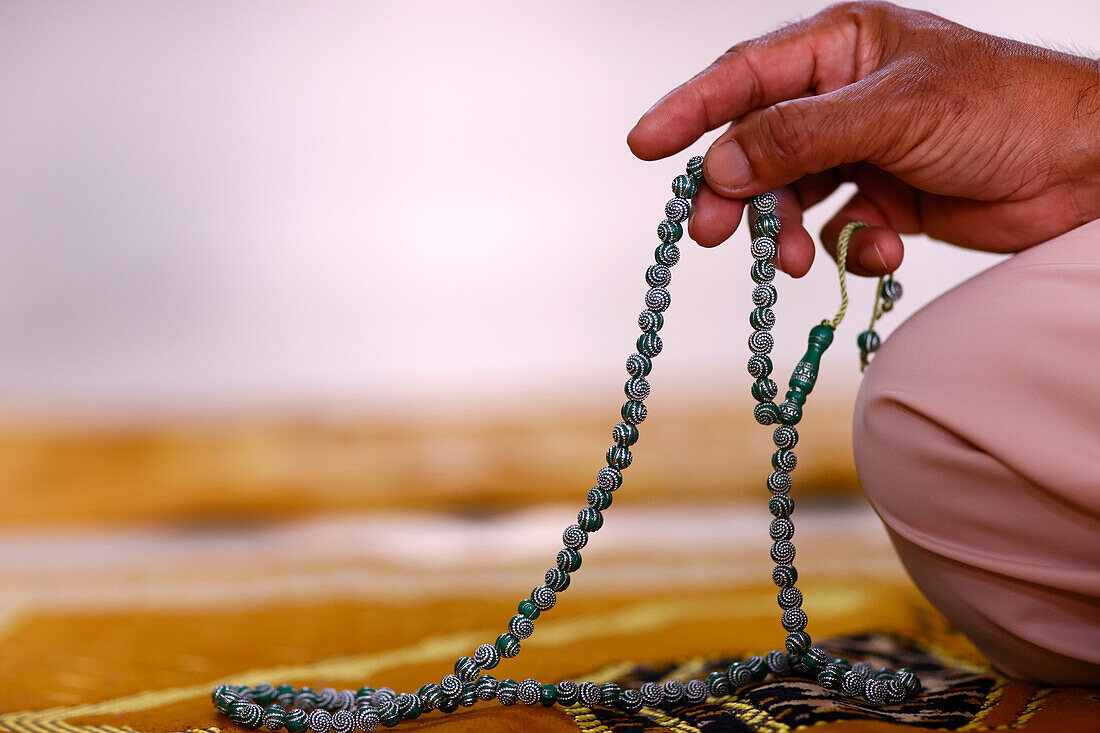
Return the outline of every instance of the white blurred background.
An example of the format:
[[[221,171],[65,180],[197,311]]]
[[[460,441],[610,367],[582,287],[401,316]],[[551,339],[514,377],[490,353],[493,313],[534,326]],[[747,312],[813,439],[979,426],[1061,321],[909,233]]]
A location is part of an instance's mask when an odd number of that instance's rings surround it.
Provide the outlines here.
[[[704,152],[713,133],[684,154],[655,164],[636,161],[625,146],[625,134],[652,103],[735,43],[822,8],[820,2],[620,2],[591,3],[360,3],[81,2],[0,4],[0,396],[5,414],[109,416],[186,411],[465,408],[495,404],[517,408],[562,396],[599,398],[617,406],[660,216],[670,181],[690,154]],[[687,244],[674,277],[663,352],[653,373],[655,394],[744,392],[748,297],[746,234],[713,251]],[[913,3],[980,30],[1094,55],[1100,36],[1100,5],[1093,1],[974,0]],[[886,333],[918,306],[998,259],[909,236],[901,280],[908,296],[883,325]],[[836,307],[835,275],[822,256],[808,278],[780,283],[778,350],[781,373],[802,350],[806,328]],[[870,307],[869,283],[862,282],[823,381],[851,390],[859,377],[854,342]],[[810,213],[814,235],[846,191]]]

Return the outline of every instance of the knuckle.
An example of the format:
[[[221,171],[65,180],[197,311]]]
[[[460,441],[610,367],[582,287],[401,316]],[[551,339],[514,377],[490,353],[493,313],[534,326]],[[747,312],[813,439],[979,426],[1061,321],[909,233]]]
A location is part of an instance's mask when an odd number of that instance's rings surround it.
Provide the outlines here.
[[[805,123],[805,117],[797,105],[785,102],[768,107],[761,112],[758,122],[764,154],[771,159],[770,162],[786,170],[794,168],[807,149],[810,131]]]

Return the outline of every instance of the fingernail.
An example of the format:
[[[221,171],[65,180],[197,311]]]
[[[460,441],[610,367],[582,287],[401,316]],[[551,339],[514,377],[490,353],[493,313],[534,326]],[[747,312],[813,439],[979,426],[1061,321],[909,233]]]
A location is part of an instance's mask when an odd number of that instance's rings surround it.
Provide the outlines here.
[[[722,187],[729,188],[739,188],[748,184],[752,177],[752,171],[746,156],[738,144],[732,140],[715,146],[705,157],[706,179]]]
[[[860,263],[866,268],[873,271],[883,272],[887,270],[887,265],[877,244],[865,248],[860,254],[859,259]]]

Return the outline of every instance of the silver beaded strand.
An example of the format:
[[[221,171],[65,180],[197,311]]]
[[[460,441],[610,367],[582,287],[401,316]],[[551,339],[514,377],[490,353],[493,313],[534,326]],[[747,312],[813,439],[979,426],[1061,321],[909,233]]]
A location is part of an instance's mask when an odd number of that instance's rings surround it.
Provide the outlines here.
[[[640,330],[635,352],[628,357],[622,420],[612,430],[613,443],[576,522],[565,529],[555,565],[523,601],[496,642],[479,646],[472,655],[458,658],[451,673],[410,693],[366,686],[353,690],[294,688],[289,685],[218,685],[211,694],[216,709],[240,727],[292,733],[349,733],[393,726],[432,710],[448,712],[494,698],[504,705],[604,705],[634,714],[644,706],[702,702],[708,697],[720,697],[772,675],[813,676],[823,687],[874,705],[899,703],[920,693],[920,681],[911,669],[875,669],[865,662],[850,663],[811,645],[796,572],[790,474],[798,463],[794,452],[802,404],[816,377],[816,366],[803,361],[796,366],[786,399],[777,406],[778,385],[770,378],[776,289],[773,284],[780,219],[774,214],[779,200],[770,192],[753,197],[752,300],[749,371],[753,379],[754,417],[762,426],[780,423],[773,432],[772,472],[768,475],[771,549],[782,625],[787,631],[786,648],[741,660],[702,679],[643,684],[639,689],[622,689],[617,683],[563,682],[547,685],[533,679],[499,679],[488,673],[504,659],[517,656],[541,614],[551,610],[581,564],[580,552],[603,523],[603,515],[632,460],[631,446],[638,440],[638,425],[645,420],[652,360],[664,347],[659,333],[671,300],[667,287],[680,254],[678,243],[702,175],[702,157],[695,156],[672,184],[674,196],[665,206],[665,219],[658,225],[654,264],[646,270],[647,291],[638,323]],[[880,284],[879,296],[888,309],[901,296],[901,286],[891,280]],[[875,342],[861,334],[861,351],[865,355],[879,345]]]

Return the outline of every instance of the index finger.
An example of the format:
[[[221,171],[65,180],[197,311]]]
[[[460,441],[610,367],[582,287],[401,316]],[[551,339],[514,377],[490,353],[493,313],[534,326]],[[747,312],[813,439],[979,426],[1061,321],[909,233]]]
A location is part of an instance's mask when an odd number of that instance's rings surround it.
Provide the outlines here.
[[[752,110],[810,94],[829,92],[859,80],[880,66],[882,59],[882,19],[887,11],[880,4],[849,3],[831,7],[808,19],[796,22],[767,35],[732,47],[707,68],[663,97],[642,116],[628,135],[627,142],[633,153],[643,160],[656,160],[683,150],[705,133],[731,121]]]

